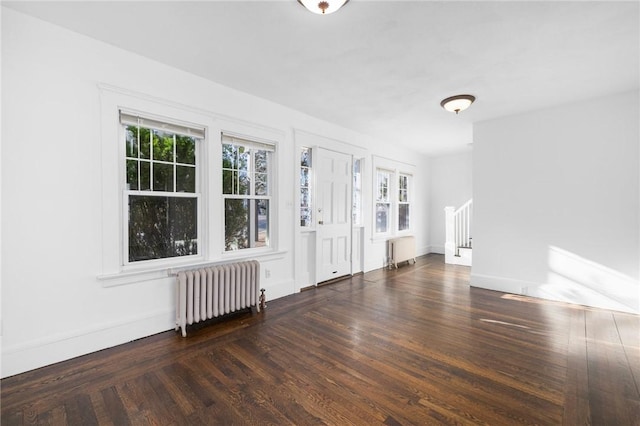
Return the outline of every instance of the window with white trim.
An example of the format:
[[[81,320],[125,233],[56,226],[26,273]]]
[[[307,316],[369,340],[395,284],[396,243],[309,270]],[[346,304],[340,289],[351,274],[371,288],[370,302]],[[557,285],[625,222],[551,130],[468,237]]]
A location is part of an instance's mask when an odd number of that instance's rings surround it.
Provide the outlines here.
[[[311,192],[311,182],[312,152],[310,148],[302,147],[300,155],[300,223],[301,227],[312,227],[312,215]]]
[[[124,128],[125,158],[125,191],[126,225],[124,230],[125,264],[152,260],[199,255],[199,217],[200,193],[198,175],[198,156],[199,146],[205,135],[204,129],[120,111],[120,122]]]
[[[362,165],[363,159],[354,158],[353,163],[353,191],[352,198],[353,196],[352,217],[353,215],[352,222],[353,226],[362,226]]]
[[[382,169],[376,169],[376,189],[375,212],[375,233],[388,233],[390,230],[390,221],[391,207],[390,188],[391,176],[392,172]]]
[[[415,166],[383,157],[373,156],[372,160],[373,164],[373,237],[383,239],[399,235],[405,235],[411,232],[413,225],[412,214],[415,218],[415,210],[413,190],[413,178],[415,170]]]
[[[398,219],[398,231],[404,231],[410,228],[410,188],[410,175],[400,173],[398,181],[398,211],[397,215]]]
[[[252,248],[269,247],[270,233],[270,209],[272,198],[272,188],[271,181],[273,156],[275,149],[274,145],[239,138],[222,134],[222,193],[224,204],[224,247],[226,252]]]

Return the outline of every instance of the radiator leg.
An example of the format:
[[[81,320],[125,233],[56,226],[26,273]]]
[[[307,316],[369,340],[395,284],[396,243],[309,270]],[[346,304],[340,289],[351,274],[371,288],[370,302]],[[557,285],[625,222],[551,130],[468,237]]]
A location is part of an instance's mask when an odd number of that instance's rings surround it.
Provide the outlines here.
[[[260,309],[263,310],[266,308],[266,302],[265,289],[263,288],[261,289],[260,290],[261,293],[260,298]]]
[[[178,331],[180,327],[180,278],[178,275],[175,290],[176,310],[175,327],[175,331]]]
[[[176,310],[176,332],[180,327],[182,330],[182,337],[186,337],[186,326],[187,320],[186,315],[187,297],[186,278],[183,272],[178,277],[178,282],[176,294],[177,305]]]

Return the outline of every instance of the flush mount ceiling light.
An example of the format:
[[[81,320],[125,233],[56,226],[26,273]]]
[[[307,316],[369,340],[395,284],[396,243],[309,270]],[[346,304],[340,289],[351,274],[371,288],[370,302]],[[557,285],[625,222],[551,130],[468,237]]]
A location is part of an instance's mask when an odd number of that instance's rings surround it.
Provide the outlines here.
[[[452,112],[458,113],[466,109],[475,101],[475,97],[472,95],[465,94],[463,95],[458,95],[447,98],[441,101],[440,105],[446,110]]]
[[[314,13],[319,14],[330,14],[338,10],[350,0],[347,0],[308,0],[297,0],[302,5],[308,10]]]

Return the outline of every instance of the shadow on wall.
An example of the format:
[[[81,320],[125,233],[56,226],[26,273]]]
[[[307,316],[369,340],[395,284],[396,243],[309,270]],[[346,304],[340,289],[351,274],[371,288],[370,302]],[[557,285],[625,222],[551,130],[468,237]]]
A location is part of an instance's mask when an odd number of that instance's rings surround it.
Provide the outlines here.
[[[621,311],[640,313],[640,281],[607,267],[579,256],[573,253],[554,246],[549,246],[548,259],[549,269],[547,283],[533,290],[531,296]]]

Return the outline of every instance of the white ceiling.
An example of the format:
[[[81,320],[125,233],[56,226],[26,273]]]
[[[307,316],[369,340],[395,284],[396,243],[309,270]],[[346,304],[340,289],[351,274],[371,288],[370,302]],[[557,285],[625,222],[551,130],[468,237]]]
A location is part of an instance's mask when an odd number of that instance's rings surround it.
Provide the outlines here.
[[[461,149],[471,142],[473,122],[604,95],[639,88],[640,23],[639,2],[583,2],[387,1],[353,0],[335,14],[323,16],[310,13],[295,1],[261,1],[63,2],[2,2],[10,7],[233,88],[250,93],[393,144],[404,144],[431,155]],[[478,97],[470,109],[457,116],[440,108],[440,99],[465,92]]]

